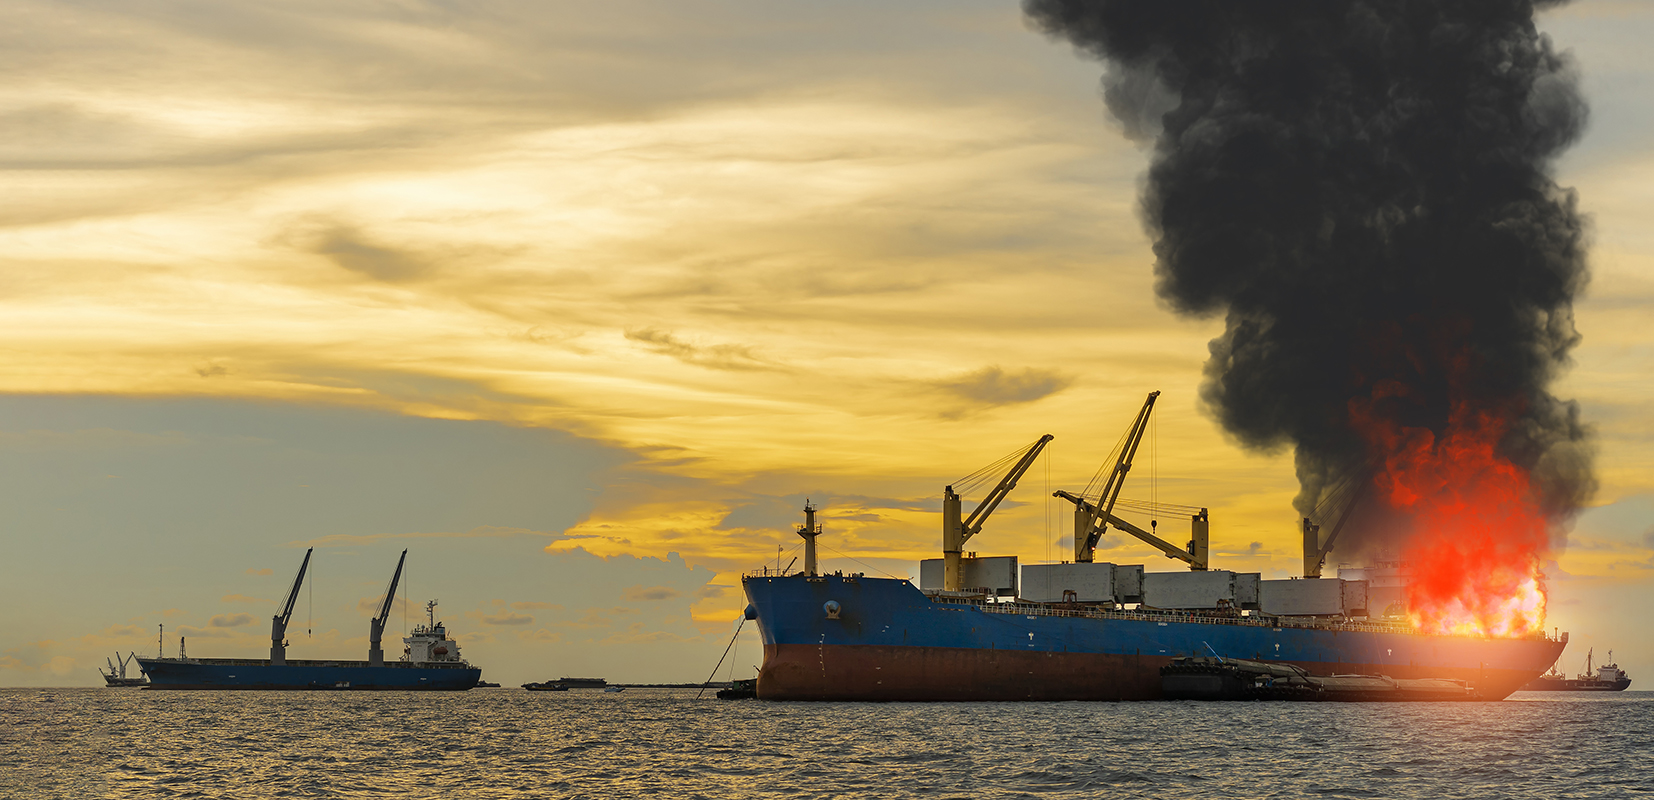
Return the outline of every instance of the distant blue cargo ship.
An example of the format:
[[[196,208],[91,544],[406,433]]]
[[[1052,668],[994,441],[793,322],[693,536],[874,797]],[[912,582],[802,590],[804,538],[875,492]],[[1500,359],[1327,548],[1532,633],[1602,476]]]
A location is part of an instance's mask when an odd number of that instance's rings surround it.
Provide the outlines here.
[[[476,687],[482,671],[463,662],[451,665],[392,663],[376,667],[363,661],[290,660],[285,665],[273,665],[263,659],[153,659],[140,657],[140,663],[149,678],[150,689],[237,689],[260,690],[337,689],[368,690],[440,690],[461,691]]]
[[[377,616],[370,621],[370,644],[368,661],[318,660],[287,660],[285,634],[312,553],[308,550],[282,613],[273,617],[271,659],[188,658],[181,640],[179,658],[137,658],[149,680],[148,689],[252,690],[406,690],[463,691],[477,686],[482,671],[462,660],[457,642],[448,639],[444,625],[435,618],[436,601],[427,602],[428,623],[417,627],[403,640],[406,646],[401,660],[385,663],[381,644],[382,636],[406,557],[404,550]]]

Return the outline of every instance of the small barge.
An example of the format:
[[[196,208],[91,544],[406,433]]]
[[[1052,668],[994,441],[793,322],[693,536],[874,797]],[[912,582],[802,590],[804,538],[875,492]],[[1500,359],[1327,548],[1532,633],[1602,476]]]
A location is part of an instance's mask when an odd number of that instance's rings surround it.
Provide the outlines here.
[[[1380,675],[1347,675],[1315,676],[1295,665],[1213,657],[1181,657],[1160,669],[1162,693],[1165,699],[1215,701],[1268,700],[1322,702],[1475,701],[1485,699],[1466,681],[1443,678],[1398,679]]]

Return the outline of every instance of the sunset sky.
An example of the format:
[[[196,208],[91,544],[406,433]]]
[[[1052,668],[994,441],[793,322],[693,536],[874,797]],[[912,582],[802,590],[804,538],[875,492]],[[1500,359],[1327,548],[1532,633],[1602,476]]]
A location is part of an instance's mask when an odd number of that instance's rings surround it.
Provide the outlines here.
[[[1083,489],[1152,389],[1164,392],[1125,496],[1211,508],[1214,567],[1286,577],[1299,567],[1291,453],[1247,453],[1220,430],[1195,397],[1207,348],[1223,320],[1179,318],[1155,299],[1150,246],[1134,212],[1147,153],[1119,133],[1098,96],[1102,66],[1028,29],[1014,0],[807,4],[744,2],[462,3],[413,0],[251,3],[10,1],[0,32],[0,170],[0,479],[6,551],[0,559],[0,686],[93,685],[108,654],[155,651],[157,624],[197,656],[264,656],[271,617],[307,546],[318,551],[291,633],[290,657],[365,657],[367,618],[403,547],[409,549],[408,625],[431,597],[485,678],[509,684],[587,673],[619,681],[701,681],[713,668],[744,605],[739,577],[792,551],[806,497],[822,508],[824,568],[917,577],[917,560],[939,555],[941,487],[1050,432],[1056,441],[969,549],[1035,562],[1069,557],[1068,510],[1048,489]],[[1654,597],[1654,231],[1644,221],[1654,203],[1654,4],[1601,0],[1546,12],[1541,26],[1576,59],[1592,109],[1589,131],[1558,167],[1594,222],[1591,286],[1576,309],[1583,341],[1556,394],[1578,399],[1595,430],[1600,489],[1548,569],[1552,624],[1573,634],[1563,666],[1579,672],[1587,648],[1614,653],[1635,681],[1654,680],[1654,634],[1624,610]],[[1148,546],[1110,536],[1098,559],[1175,569]],[[748,676],[761,655],[749,627],[733,675]]]

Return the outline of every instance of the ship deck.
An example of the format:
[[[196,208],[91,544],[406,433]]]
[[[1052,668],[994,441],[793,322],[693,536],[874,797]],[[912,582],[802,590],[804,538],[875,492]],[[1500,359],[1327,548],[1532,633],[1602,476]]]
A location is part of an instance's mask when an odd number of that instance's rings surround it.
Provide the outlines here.
[[[928,598],[935,604],[969,606],[991,614],[1163,622],[1172,621],[1219,625],[1237,625],[1280,629],[1284,628],[1414,635],[1434,635],[1418,631],[1405,621],[1361,621],[1339,618],[1272,616],[1254,612],[1250,615],[1222,614],[1210,610],[1114,609],[1098,606],[1037,603],[1022,601],[997,601],[986,599],[927,594]],[[1523,638],[1538,640],[1550,639],[1542,631]]]
[[[146,659],[142,662],[149,664],[188,664],[214,666],[271,666],[270,659],[207,658],[165,659]],[[354,668],[366,668],[371,666],[370,662],[363,660],[344,660],[286,659],[283,665],[293,667]],[[379,668],[402,669],[469,669],[474,668],[465,662],[419,662],[385,661]]]

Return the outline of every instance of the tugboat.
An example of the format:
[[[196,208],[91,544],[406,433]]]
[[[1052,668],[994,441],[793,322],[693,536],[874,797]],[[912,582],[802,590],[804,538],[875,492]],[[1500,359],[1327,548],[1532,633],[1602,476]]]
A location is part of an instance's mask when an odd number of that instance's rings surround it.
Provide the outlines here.
[[[561,683],[555,682],[532,682],[523,684],[522,688],[531,691],[568,691],[569,687]]]
[[[129,657],[124,659],[116,652],[114,661],[106,660],[110,668],[106,674],[100,667],[99,671],[106,681],[106,686],[110,688],[129,688],[146,686],[147,680],[143,677],[127,677],[127,666],[137,659],[134,653],[129,653]]]
[[[1626,673],[1613,662],[1613,652],[1609,652],[1610,663],[1599,666],[1592,675],[1593,650],[1588,651],[1586,670],[1573,679],[1568,679],[1553,665],[1551,671],[1535,679],[1522,687],[1522,691],[1622,691],[1629,687],[1631,681]]]
[[[731,681],[730,685],[717,691],[716,695],[717,699],[752,699],[757,697],[757,677],[748,679],[738,679]]]

